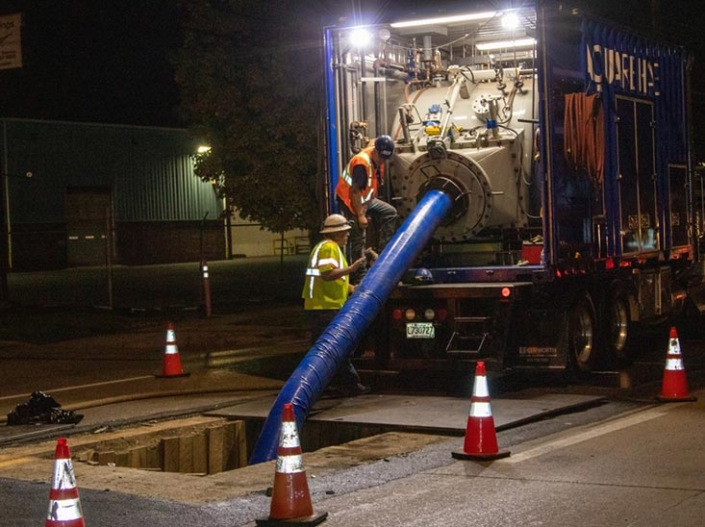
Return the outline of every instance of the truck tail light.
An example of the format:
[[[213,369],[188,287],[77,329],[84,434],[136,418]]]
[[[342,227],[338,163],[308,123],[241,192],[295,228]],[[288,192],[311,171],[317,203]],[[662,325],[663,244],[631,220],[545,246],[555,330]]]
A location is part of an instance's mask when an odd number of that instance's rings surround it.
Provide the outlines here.
[[[392,318],[395,320],[400,321],[402,318],[402,310],[397,308],[392,311]]]

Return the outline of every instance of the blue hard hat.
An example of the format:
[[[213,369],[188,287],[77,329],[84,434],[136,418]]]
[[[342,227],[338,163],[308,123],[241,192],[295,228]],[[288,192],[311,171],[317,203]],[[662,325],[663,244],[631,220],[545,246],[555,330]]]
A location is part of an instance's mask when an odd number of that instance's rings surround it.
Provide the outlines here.
[[[376,138],[374,143],[375,149],[378,153],[382,159],[387,159],[391,158],[394,152],[395,144],[393,139],[388,135],[381,135]]]
[[[414,283],[431,283],[434,281],[433,276],[430,270],[426,268],[418,268],[415,274],[414,279]]]

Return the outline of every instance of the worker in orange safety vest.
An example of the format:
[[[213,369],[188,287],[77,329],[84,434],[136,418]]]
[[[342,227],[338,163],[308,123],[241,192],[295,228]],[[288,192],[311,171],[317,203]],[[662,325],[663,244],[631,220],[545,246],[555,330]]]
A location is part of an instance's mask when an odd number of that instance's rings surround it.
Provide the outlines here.
[[[374,144],[363,149],[352,157],[339,178],[336,190],[337,199],[340,210],[351,222],[352,229],[350,234],[351,258],[355,259],[365,255],[366,243],[366,230],[368,226],[368,216],[372,218],[378,230],[378,253],[382,251],[393,235],[397,225],[398,215],[395,207],[377,197],[379,188],[384,184],[385,167],[384,162],[392,157],[395,145],[393,139],[387,135],[380,135],[375,139]],[[360,282],[366,273],[368,266],[365,262],[351,278],[352,283],[356,284]]]

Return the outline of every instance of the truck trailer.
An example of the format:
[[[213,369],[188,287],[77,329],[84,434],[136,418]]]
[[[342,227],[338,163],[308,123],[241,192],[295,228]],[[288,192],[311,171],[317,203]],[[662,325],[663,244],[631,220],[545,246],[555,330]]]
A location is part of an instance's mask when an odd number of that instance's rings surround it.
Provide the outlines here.
[[[387,177],[379,197],[395,205],[402,221],[409,219],[429,192],[448,194],[451,203],[438,222],[428,221],[428,239],[388,295],[358,348],[356,360],[364,367],[383,370],[450,369],[481,360],[492,369],[533,371],[560,370],[584,375],[598,368],[624,366],[634,355],[633,339],[640,326],[666,322],[687,312],[698,316],[703,310],[703,269],[698,248],[703,222],[691,151],[689,96],[689,54],[681,46],[651,38],[553,0],[538,0],[507,10],[471,11],[478,2],[467,2],[469,10],[428,16],[403,16],[389,23],[351,27],[326,27],[324,33],[326,100],[326,212],[337,212],[335,185],[348,160],[381,133],[393,137],[396,149],[386,168]],[[423,230],[423,219],[415,220],[414,233]]]

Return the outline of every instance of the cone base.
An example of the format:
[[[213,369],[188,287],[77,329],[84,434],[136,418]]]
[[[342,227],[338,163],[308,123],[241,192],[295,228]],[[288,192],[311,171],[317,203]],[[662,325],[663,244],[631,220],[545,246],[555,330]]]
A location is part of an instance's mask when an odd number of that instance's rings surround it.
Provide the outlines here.
[[[496,453],[469,453],[462,451],[452,451],[452,457],[456,459],[467,460],[493,460],[498,459],[505,458],[510,456],[510,451],[500,451]]]
[[[167,374],[166,374],[162,373],[164,374],[159,374],[155,375],[155,377],[160,378],[173,378],[186,377],[190,376],[190,373]]]
[[[269,518],[257,519],[255,521],[257,526],[266,527],[275,527],[290,526],[294,527],[309,526],[314,526],[319,524],[326,520],[328,513],[326,512],[319,512],[307,517],[291,519],[274,520]]]
[[[689,396],[682,396],[668,397],[661,395],[657,396],[656,395],[656,399],[661,402],[691,402],[698,401],[696,397],[688,395]]]

